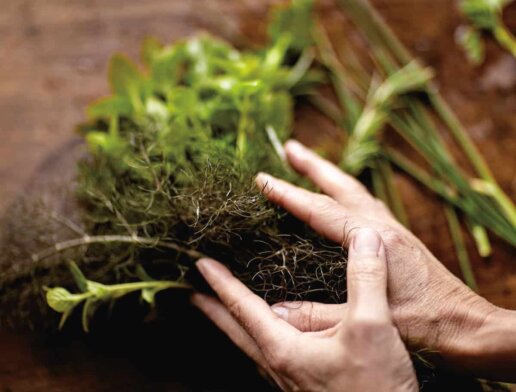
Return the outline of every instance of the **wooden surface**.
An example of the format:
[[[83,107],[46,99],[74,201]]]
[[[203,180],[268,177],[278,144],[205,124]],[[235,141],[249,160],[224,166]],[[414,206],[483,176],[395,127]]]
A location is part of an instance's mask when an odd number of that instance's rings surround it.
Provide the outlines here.
[[[0,0],[0,204],[0,210],[5,209],[34,174],[39,164],[72,137],[74,126],[84,118],[84,109],[88,102],[107,93],[106,69],[109,56],[116,51],[122,51],[136,59],[141,39],[150,35],[169,42],[207,28],[228,36],[235,27],[257,40],[263,39],[266,10],[275,1],[227,0],[103,0]],[[469,65],[452,40],[460,21],[452,0],[375,0],[375,4],[401,38],[415,53],[436,69],[441,91],[459,116],[493,169],[502,186],[514,200],[516,196],[516,62],[491,42],[488,47],[489,63],[477,69]],[[55,359],[47,343],[1,333],[0,338],[0,391],[182,390],[178,384],[157,380],[132,357],[121,339],[107,351],[102,351],[102,365],[95,365],[101,354],[83,343],[74,343],[78,335],[67,335],[62,352],[58,348]],[[444,219],[437,202],[421,189],[400,175],[399,186],[407,202],[413,230],[454,273],[459,273]],[[514,249],[494,239],[495,254],[488,260],[474,259],[481,294],[498,305],[516,309],[516,257]],[[322,1],[321,12],[334,36],[345,34],[342,25],[343,17],[329,1]],[[516,7],[512,6],[505,14],[511,30],[516,31]],[[202,342],[210,349],[209,341],[202,339],[195,348],[197,355],[209,355],[203,366],[217,358],[203,352]],[[229,345],[218,336],[219,345],[212,348],[229,350]],[[312,122],[306,112],[301,117],[306,130]],[[86,359],[74,358],[75,365],[66,365],[69,353]],[[184,321],[202,323],[196,315],[190,315]],[[141,339],[133,328],[134,336],[123,335],[128,339]],[[92,344],[101,345],[105,337],[101,337]],[[194,366],[193,356],[184,363]],[[229,352],[233,359],[240,358],[238,353]],[[74,351],[71,347],[75,344],[80,348]],[[300,137],[307,138],[305,130]],[[210,329],[204,324],[204,333]],[[246,376],[252,367],[248,364]],[[173,344],[166,347],[173,351]]]

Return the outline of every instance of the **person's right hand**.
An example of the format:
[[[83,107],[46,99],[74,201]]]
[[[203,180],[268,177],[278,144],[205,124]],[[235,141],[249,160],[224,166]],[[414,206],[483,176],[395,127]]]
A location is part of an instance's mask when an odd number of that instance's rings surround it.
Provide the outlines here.
[[[202,259],[195,264],[219,299],[198,293],[192,295],[192,302],[212,320],[222,331],[269,375],[283,391],[304,391],[417,392],[419,388],[410,358],[390,315],[387,298],[387,269],[384,246],[378,233],[370,229],[364,228],[356,232],[348,254],[347,283],[348,305],[336,325],[323,331],[313,332],[301,332],[273,313],[265,301],[254,294],[225,267],[214,260]]]
[[[450,273],[415,236],[398,222],[383,203],[371,196],[365,187],[356,180],[297,142],[291,141],[286,144],[287,158],[294,169],[310,178],[327,196],[310,192],[265,174],[257,176],[257,182],[269,200],[281,206],[305,222],[322,235],[347,247],[352,239],[354,228],[371,227],[379,232],[385,244],[388,259],[389,279],[389,302],[395,323],[405,341],[414,349],[425,348],[437,352],[446,364],[458,369],[488,377],[516,380],[516,317],[514,312],[497,308],[476,294]],[[332,305],[305,302],[276,304],[273,308],[287,321],[302,331],[316,331],[326,329],[338,323],[346,304]]]

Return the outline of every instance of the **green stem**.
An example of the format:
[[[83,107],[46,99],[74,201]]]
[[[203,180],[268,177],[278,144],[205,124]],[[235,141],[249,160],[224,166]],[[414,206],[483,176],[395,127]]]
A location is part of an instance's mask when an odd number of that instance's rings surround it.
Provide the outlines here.
[[[240,159],[244,158],[247,148],[247,137],[248,129],[250,121],[249,116],[250,104],[250,100],[248,94],[243,97],[241,112],[240,110],[240,117],[238,125],[237,134],[237,139],[236,144],[237,154]]]
[[[291,71],[287,78],[286,84],[290,87],[292,87],[300,81],[307,72],[314,60],[315,56],[314,50],[311,48],[304,50],[296,64],[292,67]]]
[[[107,293],[115,293],[112,295],[104,295],[107,297],[119,297],[130,293],[131,292],[143,290],[151,288],[158,290],[163,290],[169,288],[192,289],[191,285],[185,283],[174,281],[146,281],[142,282],[137,282],[108,285],[102,285],[103,289]],[[80,294],[70,294],[70,299],[74,301],[78,304],[90,298],[98,297],[98,293],[94,291],[88,291]]]
[[[372,184],[375,196],[381,200],[387,205],[389,205],[389,200],[384,182],[381,174],[378,168],[379,161],[377,159],[377,162],[371,170]]]
[[[160,289],[160,290],[168,288],[182,288],[189,289],[193,287],[188,284],[180,282],[174,281],[144,281],[142,282],[136,282],[119,284],[111,285],[106,286],[108,291],[137,291],[146,289],[151,288]]]
[[[288,165],[285,151],[281,142],[276,132],[272,126],[267,124],[266,128],[266,132],[269,140],[274,150],[284,166],[288,169]]]
[[[410,53],[399,40],[375,9],[370,4],[367,0],[341,0],[341,3],[344,8],[350,11],[356,22],[364,31],[370,40],[378,46],[382,48],[382,43],[394,54],[398,62],[402,65],[409,63],[412,59]],[[437,92],[436,88],[429,83],[427,91],[435,110],[453,135],[460,147],[462,147],[466,155],[477,172],[485,180],[495,182],[494,177],[485,161],[456,117],[447,104]],[[507,35],[501,30],[499,33],[507,42]]]
[[[346,112],[347,120],[346,127],[349,132],[353,129],[358,118],[360,116],[361,108],[357,98],[352,94],[360,94],[365,101],[367,95],[362,92],[367,89],[367,85],[362,85],[367,78],[359,67],[359,74],[356,74],[354,78],[349,76],[349,73],[337,56],[328,36],[326,32],[322,26],[318,25],[314,30],[314,40],[320,55],[322,64],[331,72],[331,80],[341,108]]]
[[[399,153],[391,148],[384,148],[384,155],[402,170],[434,192],[441,196],[454,205],[458,204],[457,198],[454,192],[443,182],[430,175]]]
[[[185,248],[175,243],[159,240],[161,239],[133,236],[113,235],[93,236],[86,236],[73,239],[54,244],[52,247],[46,249],[39,253],[32,255],[32,260],[36,262],[72,248],[98,243],[127,243],[135,245],[141,245],[166,248],[185,254],[194,259],[206,257],[204,254],[193,249]]]
[[[477,291],[477,284],[467,251],[464,241],[460,224],[455,209],[449,205],[445,205],[444,209],[451,235],[456,251],[456,252],[465,283],[473,290]]]
[[[353,18],[356,24],[360,26],[366,34],[369,40],[379,48],[386,47],[392,52],[400,66],[404,65],[411,61],[411,57],[410,53],[398,39],[394,33],[375,9],[371,5],[368,0],[340,0],[341,5]]]
[[[478,192],[482,193],[491,197],[496,201],[502,210],[509,221],[513,226],[516,230],[516,208],[512,201],[501,189],[498,184],[480,180],[476,179],[472,179],[471,184],[472,188]]]
[[[119,134],[119,120],[118,115],[113,115],[112,117],[111,115],[109,126],[109,134],[114,137],[117,137]]]
[[[394,179],[394,175],[391,164],[388,160],[379,160],[378,167],[384,182],[389,201],[389,204],[394,214],[397,218],[405,227],[409,228],[409,221],[407,213],[405,208],[398,188],[395,184]]]
[[[491,255],[492,251],[491,245],[489,239],[486,229],[482,226],[478,224],[474,223],[469,219],[467,219],[466,222],[469,230],[472,236],[475,241],[478,252],[481,257],[487,257]]]
[[[436,88],[432,86],[428,90],[430,101],[436,112],[446,126],[447,126],[457,143],[463,150],[466,156],[475,170],[482,179],[494,183],[495,179],[485,160],[451,109],[441,96],[436,92]]]
[[[174,281],[145,281],[141,282],[137,282],[109,285],[103,285],[103,289],[110,293],[114,293],[113,296],[108,296],[114,298],[125,295],[131,292],[148,289],[165,290],[163,289],[173,288],[190,289],[193,287],[190,285],[185,283]],[[82,294],[85,299],[97,296],[97,295],[94,291],[90,291]]]
[[[338,106],[334,102],[320,94],[316,94],[314,95],[308,96],[308,101],[318,110],[327,117],[339,127],[343,128],[344,117]]]
[[[423,102],[401,98],[396,108],[401,107],[405,109],[390,111],[389,121],[396,131],[416,149],[430,166],[435,175],[430,175],[404,157],[394,154],[390,157],[394,163],[424,185],[464,212],[475,224],[489,229],[512,244],[516,244],[516,235],[515,224],[516,210],[511,200],[503,193],[484,159],[457,118],[432,84],[428,82],[423,90],[427,93],[434,112],[438,115],[439,119],[447,128],[480,178],[496,191],[488,195],[473,190],[468,176],[455,162]],[[379,74],[387,78],[409,64],[412,60],[410,53],[397,38],[367,0],[340,0],[341,5],[367,40],[372,53],[373,60]],[[330,71],[339,73],[339,79],[346,80],[345,88],[361,86],[362,91],[353,91],[353,98],[360,103],[360,97],[367,93],[367,87],[363,87],[363,80],[357,86],[356,75],[349,74],[345,64],[330,67]],[[483,238],[483,251],[486,252],[486,244]],[[365,81],[370,84],[370,77]],[[332,63],[337,59],[331,57]]]
[[[503,47],[510,52],[512,56],[516,58],[516,37],[513,35],[511,33],[503,23],[500,19],[500,23],[498,23],[493,31],[494,36],[500,44]]]

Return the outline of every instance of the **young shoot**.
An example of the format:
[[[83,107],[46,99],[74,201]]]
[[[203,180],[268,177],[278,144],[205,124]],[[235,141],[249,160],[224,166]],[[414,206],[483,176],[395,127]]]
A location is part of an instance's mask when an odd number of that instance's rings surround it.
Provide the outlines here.
[[[458,31],[458,40],[464,49],[469,58],[476,64],[483,63],[485,56],[485,51],[484,44],[481,39],[481,33],[487,33],[493,36],[501,46],[516,58],[516,37],[508,30],[503,21],[502,15],[504,7],[509,4],[512,0],[461,0],[459,4],[462,12],[470,22],[470,26],[460,28]]]
[[[433,70],[420,66],[415,60],[391,75],[377,87],[372,87],[365,106],[352,131],[342,158],[341,164],[345,170],[355,175],[359,174],[366,166],[381,150],[378,133],[385,127],[392,110],[394,110],[400,96],[424,89],[433,76]]]
[[[124,296],[134,292],[140,292],[141,298],[154,307],[155,297],[158,292],[168,289],[189,289],[192,287],[182,281],[157,281],[153,280],[107,285],[92,281],[87,280],[75,262],[70,262],[70,269],[80,293],[71,293],[66,289],[62,287],[45,288],[46,294],[46,300],[49,306],[57,312],[62,314],[59,326],[61,329],[72,312],[82,304],[82,325],[85,332],[89,332],[89,326],[90,320],[94,312],[101,304],[114,301]]]

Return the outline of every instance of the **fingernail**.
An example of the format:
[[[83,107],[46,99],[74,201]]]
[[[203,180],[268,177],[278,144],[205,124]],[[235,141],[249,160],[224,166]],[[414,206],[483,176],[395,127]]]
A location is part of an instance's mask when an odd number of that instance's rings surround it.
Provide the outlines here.
[[[195,264],[197,269],[204,275],[207,269],[209,269],[209,260],[207,259],[199,259]]]
[[[286,143],[285,147],[288,155],[291,160],[293,159],[299,161],[305,161],[311,158],[313,153],[312,151],[301,143],[294,140],[290,140]]]
[[[225,273],[224,269],[219,263],[214,260],[208,258],[204,258],[196,261],[196,266],[199,271],[204,277],[205,279],[210,280],[210,278],[214,276],[218,276]]]
[[[256,182],[260,188],[260,192],[268,193],[272,190],[278,190],[281,186],[281,182],[277,181],[276,178],[268,174],[264,173],[259,173],[256,178]]]
[[[297,156],[300,156],[304,154],[307,150],[305,146],[296,140],[290,139],[285,143],[285,147],[287,148],[289,152]]]
[[[232,276],[230,271],[220,263],[212,259],[208,258],[199,259],[195,264],[197,268],[201,274],[210,284],[219,279],[228,276]]]
[[[286,308],[282,306],[272,306],[272,311],[280,318],[286,321],[288,321],[288,316],[289,310]]]
[[[271,184],[274,180],[274,179],[271,175],[261,172],[257,174],[256,181],[261,187],[264,187]]]
[[[357,254],[373,254],[378,255],[381,245],[381,239],[379,235],[375,230],[367,228],[359,229],[355,234],[353,238],[353,248]]]

